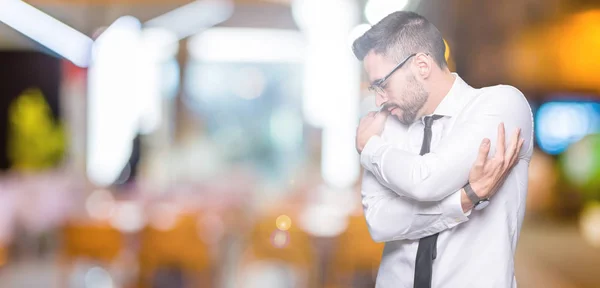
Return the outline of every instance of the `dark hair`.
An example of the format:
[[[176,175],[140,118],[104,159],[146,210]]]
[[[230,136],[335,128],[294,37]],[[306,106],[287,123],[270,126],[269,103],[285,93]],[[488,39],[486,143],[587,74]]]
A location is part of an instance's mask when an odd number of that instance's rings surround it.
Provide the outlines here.
[[[397,11],[387,16],[375,25],[363,35],[353,42],[353,51],[358,60],[362,61],[368,53],[372,50],[376,53],[393,59],[399,61],[413,53],[417,53],[421,52],[430,54],[441,69],[448,66],[445,57],[446,47],[441,34],[437,28],[424,17],[416,13],[407,11]]]

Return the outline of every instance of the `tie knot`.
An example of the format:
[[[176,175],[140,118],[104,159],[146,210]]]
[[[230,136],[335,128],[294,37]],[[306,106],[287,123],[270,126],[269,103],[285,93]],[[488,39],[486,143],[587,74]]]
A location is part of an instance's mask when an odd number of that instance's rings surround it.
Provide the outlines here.
[[[424,120],[426,129],[430,129],[432,126],[434,121],[439,119],[443,117],[444,116],[438,115],[433,115],[431,116],[425,116]]]

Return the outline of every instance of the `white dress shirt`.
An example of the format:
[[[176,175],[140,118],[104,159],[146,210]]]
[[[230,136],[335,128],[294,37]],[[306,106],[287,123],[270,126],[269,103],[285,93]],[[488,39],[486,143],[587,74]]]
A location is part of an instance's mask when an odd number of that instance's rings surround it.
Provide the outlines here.
[[[504,85],[474,89],[455,74],[456,79],[451,89],[434,113],[445,117],[433,122],[432,132],[431,153],[419,156],[424,126],[422,118],[409,126],[403,125],[393,116],[388,117],[381,137],[375,136],[370,139],[361,154],[361,163],[365,169],[362,181],[362,198],[365,215],[372,238],[378,242],[386,242],[377,279],[377,288],[413,287],[415,260],[419,239],[440,232],[437,242],[437,257],[433,263],[432,287],[482,288],[504,288],[517,286],[514,274],[514,254],[525,210],[529,163],[533,149],[533,121],[530,106],[520,91],[513,87]],[[517,126],[521,129],[521,137],[525,140],[516,165],[506,179],[503,185],[493,197],[489,206],[482,210],[463,213],[461,206],[461,188],[467,183],[469,172],[477,156],[481,142],[485,138],[489,138],[492,144],[490,154],[494,156],[498,124],[505,123],[507,146]]]

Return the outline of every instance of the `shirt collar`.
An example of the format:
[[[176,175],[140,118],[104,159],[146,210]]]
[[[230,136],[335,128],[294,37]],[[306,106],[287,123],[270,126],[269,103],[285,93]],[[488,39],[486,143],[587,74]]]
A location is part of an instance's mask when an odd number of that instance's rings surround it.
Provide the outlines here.
[[[426,116],[437,115],[441,115],[447,117],[452,117],[457,115],[464,106],[466,101],[468,101],[468,96],[466,95],[469,89],[473,89],[456,73],[451,74],[455,76],[455,80],[451,88],[434,111],[434,113],[430,115],[425,115],[416,121],[419,122],[424,123],[424,119]]]
[[[451,88],[447,94],[442,100],[435,110],[433,114],[447,116],[452,117],[457,115],[463,107],[461,99],[461,95],[465,94],[470,86],[456,73],[451,74],[455,76],[455,80]]]

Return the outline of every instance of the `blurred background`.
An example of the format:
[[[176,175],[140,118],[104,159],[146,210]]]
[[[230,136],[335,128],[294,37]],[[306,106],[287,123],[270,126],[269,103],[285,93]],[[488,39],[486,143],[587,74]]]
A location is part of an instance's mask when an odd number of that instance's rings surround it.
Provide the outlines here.
[[[351,52],[351,42],[389,13],[402,9],[422,13],[439,28],[447,41],[449,66],[474,87],[501,84],[515,85],[525,93],[534,111],[536,149],[531,163],[527,212],[516,256],[518,287],[600,287],[600,13],[599,0],[305,0],[36,0],[32,1],[0,0],[0,271],[0,287],[373,287],[383,245],[371,241],[360,205],[360,167],[354,147],[354,132],[360,116],[376,108],[362,68]]]

